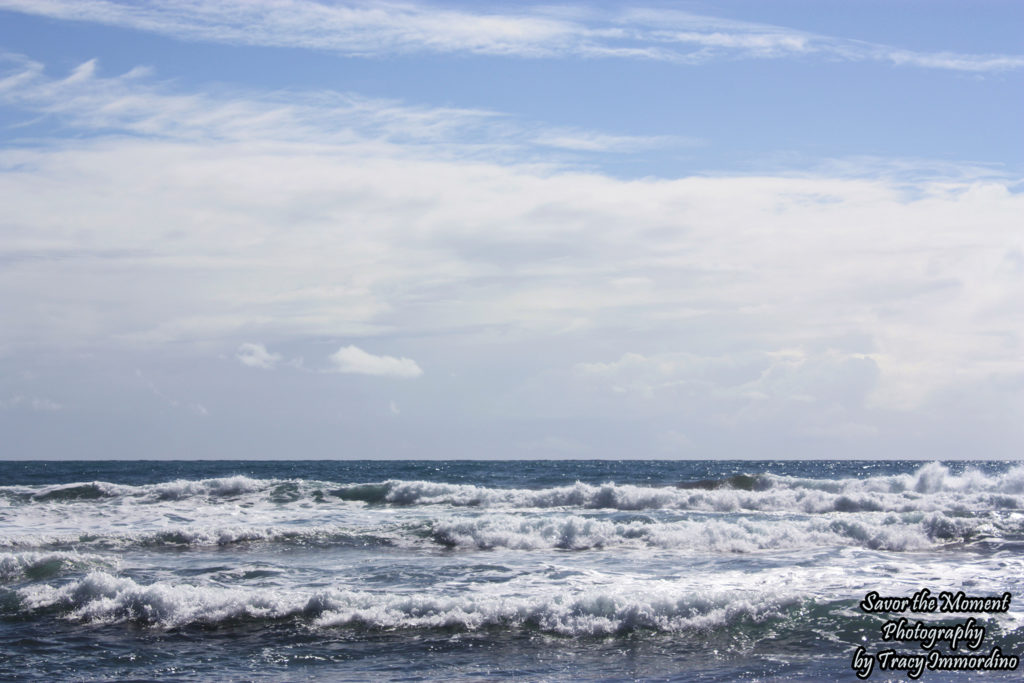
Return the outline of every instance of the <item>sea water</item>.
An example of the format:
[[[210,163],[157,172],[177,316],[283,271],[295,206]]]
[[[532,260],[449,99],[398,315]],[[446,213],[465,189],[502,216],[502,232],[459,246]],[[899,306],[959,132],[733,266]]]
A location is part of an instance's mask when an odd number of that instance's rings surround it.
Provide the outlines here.
[[[943,654],[1024,654],[1024,465],[1005,462],[944,463],[856,461],[296,461],[106,462],[0,462],[0,678],[12,680],[555,680],[856,680],[856,656],[875,655],[872,680],[907,680],[906,671],[883,670],[877,653],[929,654],[920,643],[883,641],[884,623],[905,616],[911,625],[954,627],[972,616],[986,631],[978,651],[935,646]],[[866,594],[909,599],[922,590],[978,597],[1011,595],[1007,610],[974,614],[883,612],[863,609]],[[921,680],[1019,680],[1024,668],[1013,671],[924,671]]]

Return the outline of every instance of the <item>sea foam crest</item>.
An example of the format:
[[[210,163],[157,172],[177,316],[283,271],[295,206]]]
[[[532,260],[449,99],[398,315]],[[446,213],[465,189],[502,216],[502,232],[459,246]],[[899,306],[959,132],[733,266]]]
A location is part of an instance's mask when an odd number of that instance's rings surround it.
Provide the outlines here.
[[[625,585],[590,586],[531,596],[480,594],[472,596],[451,596],[422,593],[401,594],[352,590],[328,590],[306,595],[298,591],[268,590],[185,585],[162,582],[145,585],[97,570],[80,580],[60,587],[35,586],[18,591],[23,611],[60,610],[65,618],[76,621],[109,623],[128,622],[162,628],[176,628],[194,624],[215,624],[234,621],[301,619],[321,628],[432,629],[532,628],[567,635],[591,635],[621,633],[639,629],[670,632],[714,629],[781,616],[785,609],[802,601],[798,596],[767,591],[694,591],[669,581],[648,581],[641,586]]]
[[[213,498],[230,498],[272,489],[288,484],[287,480],[262,480],[238,475],[229,477],[194,480],[181,479],[168,482],[138,486],[99,481],[37,486],[10,486],[0,487],[0,496],[10,501],[36,503],[65,503],[99,501],[115,498],[133,498],[154,501],[180,500],[194,497]]]
[[[330,491],[334,497],[371,504],[535,508],[569,507],[631,511],[662,509],[721,512],[753,511],[810,513],[845,512],[937,512],[1003,509],[1024,509],[1024,467],[1016,467],[1001,475],[989,476],[973,470],[954,477],[941,463],[928,463],[915,473],[862,479],[810,479],[767,474],[735,477],[715,482],[682,483],[678,486],[653,487],[610,483],[595,485],[578,482],[572,485],[535,490],[523,489],[498,489],[462,484],[393,480],[378,483],[343,486]]]
[[[160,582],[144,586],[129,578],[117,577],[102,571],[93,571],[81,580],[56,588],[47,585],[24,588],[19,591],[23,609],[30,612],[47,608],[62,610],[67,618],[78,621],[114,623],[127,622],[170,628],[193,624],[213,624],[235,620],[278,619],[301,612],[305,603],[300,598],[287,596],[275,591],[237,589],[212,586],[197,586]]]
[[[745,621],[759,622],[781,615],[784,608],[799,603],[798,597],[746,591],[696,592],[683,590],[669,582],[653,582],[643,586],[594,586],[542,596],[530,597],[485,594],[472,597],[451,597],[419,594],[386,596],[355,591],[337,592],[317,597],[317,606],[324,612],[316,622],[321,626],[354,626],[391,629],[398,628],[436,629],[529,628],[565,635],[606,635],[641,630],[668,632],[707,630],[736,625]]]
[[[576,516],[529,518],[498,514],[467,519],[440,520],[433,523],[431,537],[434,542],[450,548],[535,550],[540,549],[582,550],[608,548],[639,548],[650,547],[710,553],[746,553],[832,546],[859,546],[877,550],[901,551],[922,550],[955,541],[965,541],[978,534],[979,524],[973,520],[950,519],[938,512],[915,519],[901,519],[890,516],[781,519],[762,520],[701,518],[665,522],[594,519]]]
[[[143,495],[151,496],[161,500],[178,500],[197,496],[217,498],[226,497],[235,497],[265,490],[270,487],[280,484],[283,480],[260,480],[241,475],[236,476],[198,480],[187,480],[181,479],[169,482],[138,487]]]
[[[260,544],[326,547],[417,547],[429,542],[453,549],[489,550],[493,549],[530,550],[548,549],[579,550],[622,548],[651,548],[676,549],[704,553],[742,553],[830,546],[859,546],[877,550],[906,551],[996,537],[1014,537],[1024,531],[1024,519],[1020,515],[1005,520],[949,516],[940,512],[870,513],[855,515],[756,515],[728,516],[689,512],[686,519],[657,519],[661,514],[591,517],[555,509],[532,516],[497,510],[466,515],[445,512],[432,519],[400,524],[387,519],[363,526],[311,523],[280,525],[238,524],[187,525],[144,531],[124,532],[120,526],[93,531],[88,534],[42,533],[0,538],[0,548],[29,549],[124,551],[134,548],[191,547],[225,547],[243,544]],[[37,555],[24,553],[1,555],[7,567]],[[78,555],[49,553],[70,562]]]
[[[1017,466],[1000,475],[988,475],[971,469],[956,476],[940,463],[926,463],[914,473],[863,478],[817,479],[766,474],[733,476],[726,479],[652,486],[613,483],[593,484],[582,483],[539,489],[513,489],[422,481],[395,480],[342,485],[304,480],[254,479],[244,476],[197,480],[183,480],[140,486],[95,482],[42,487],[0,487],[0,495],[15,503],[102,505],[113,499],[144,504],[200,499],[212,503],[239,499],[256,506],[299,504],[331,505],[342,501],[373,505],[412,506],[435,505],[505,508],[573,508],[636,511],[659,509],[716,512],[765,511],[815,514],[833,512],[940,512],[962,514],[978,511],[1024,509],[1024,466]]]

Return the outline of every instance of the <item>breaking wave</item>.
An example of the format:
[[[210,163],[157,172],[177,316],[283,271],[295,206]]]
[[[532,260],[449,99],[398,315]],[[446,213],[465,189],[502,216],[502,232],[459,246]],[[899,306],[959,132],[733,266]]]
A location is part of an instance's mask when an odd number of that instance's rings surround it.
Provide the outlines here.
[[[547,549],[579,550],[624,547],[647,547],[721,553],[744,553],[829,546],[859,546],[875,550],[900,551],[924,550],[947,544],[968,542],[996,534],[992,524],[950,518],[938,513],[900,517],[891,515],[852,518],[740,519],[698,518],[668,522],[640,521],[617,521],[576,516],[524,519],[509,514],[438,522],[432,524],[431,537],[436,543],[449,548],[493,549],[502,548],[522,550]]]
[[[12,504],[103,504],[114,499],[144,504],[197,499],[210,502],[239,501],[277,505],[297,503],[321,505],[340,502],[396,506],[448,505],[461,507],[574,508],[632,511],[665,509],[721,512],[762,511],[805,513],[844,512],[898,512],[963,510],[1024,510],[1024,466],[1017,466],[1000,475],[987,475],[972,469],[956,476],[940,463],[928,463],[914,473],[863,478],[817,479],[775,475],[770,473],[737,475],[718,480],[702,480],[659,486],[606,483],[597,485],[584,483],[538,489],[494,488],[473,485],[401,480],[346,484],[307,480],[256,479],[240,476],[198,480],[182,480],[139,486],[94,482],[39,487],[23,486],[0,487],[0,497]]]
[[[267,527],[236,525],[224,527],[182,527],[150,532],[67,535],[37,534],[0,540],[0,547],[122,551],[132,548],[197,548],[257,544],[329,548],[412,547],[428,543],[451,549],[580,550],[620,548],[655,548],[717,553],[748,553],[771,550],[779,551],[826,546],[854,546],[900,552],[1020,535],[1021,522],[1009,529],[990,521],[949,517],[941,513],[771,518],[728,518],[698,515],[683,520],[659,521],[649,518],[617,520],[558,514],[526,518],[500,513],[468,518],[439,518],[418,523],[387,525],[361,531],[330,525],[295,527]],[[0,555],[0,577],[8,576],[14,554]],[[40,555],[72,562],[75,553]]]
[[[756,474],[657,486],[581,483],[536,489],[508,488],[402,480],[344,485],[304,479],[255,479],[243,476],[169,482],[138,486],[96,482],[61,485],[0,487],[0,549],[65,551],[279,544],[355,547],[428,544],[453,549],[586,549],[644,547],[732,553],[828,546],[858,546],[876,550],[913,551],[960,543],[1024,541],[1024,466],[994,476],[971,470],[955,476],[939,463],[930,463],[909,474],[859,478],[821,479]]]
[[[671,510],[720,512],[754,511],[816,514],[832,512],[952,512],[964,515],[975,511],[1024,509],[1024,467],[1018,466],[1001,475],[990,476],[972,470],[955,477],[940,463],[929,463],[913,474],[874,477],[863,479],[809,479],[768,474],[735,476],[724,479],[681,483],[674,486],[653,487],[610,483],[595,485],[578,482],[573,485],[540,489],[499,489],[460,484],[394,480],[372,484],[358,484],[332,489],[329,495],[347,501],[359,501],[371,505],[445,505],[466,507],[611,509],[624,511]]]
[[[82,579],[60,587],[36,586],[17,592],[22,612],[54,611],[70,621],[97,623],[131,623],[163,629],[252,621],[299,620],[313,628],[478,630],[488,628],[525,628],[571,636],[618,634],[639,630],[666,632],[704,631],[779,618],[786,609],[802,602],[800,596],[762,591],[687,591],[671,581],[648,582],[642,586],[592,586],[578,590],[562,590],[541,596],[481,595],[444,596],[417,592],[407,594],[350,590],[324,590],[313,593],[173,584],[162,581],[148,585],[95,570]]]

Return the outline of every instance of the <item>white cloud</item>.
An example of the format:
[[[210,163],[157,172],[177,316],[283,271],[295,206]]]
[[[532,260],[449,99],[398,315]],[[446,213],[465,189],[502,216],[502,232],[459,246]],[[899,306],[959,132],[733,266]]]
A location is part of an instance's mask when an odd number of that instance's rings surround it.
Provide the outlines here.
[[[1024,67],[1024,56],[917,52],[898,48],[813,34],[786,28],[665,10],[633,10],[604,13],[572,6],[525,7],[514,13],[488,13],[449,9],[421,3],[373,2],[322,3],[309,0],[224,0],[213,3],[152,2],[141,5],[109,0],[0,0],[0,8],[68,20],[87,21],[149,31],[182,39],[245,45],[292,47],[332,51],[347,55],[375,55],[416,52],[467,53],[535,58],[569,56],[596,58],[649,59],[694,64],[718,58],[773,58],[814,55],[860,61],[871,60],[921,67],[975,72],[1013,70]]]
[[[830,401],[844,385],[843,361],[869,360],[878,370],[867,400],[875,409],[914,409],[951,386],[981,385],[1023,371],[1024,278],[1019,179],[991,173],[914,174],[904,167],[890,175],[838,166],[803,175],[720,176],[630,180],[528,163],[521,157],[481,158],[460,133],[433,127],[442,113],[389,114],[388,105],[366,105],[369,122],[329,131],[338,100],[310,97],[291,107],[259,97],[173,94],[138,73],[105,80],[84,66],[64,80],[46,80],[31,63],[16,62],[11,76],[0,77],[0,97],[35,111],[52,111],[100,135],[0,150],[0,203],[4,208],[0,296],[5,306],[0,348],[150,348],[170,342],[232,350],[255,367],[281,364],[281,358],[246,339],[369,339],[402,334],[537,343],[541,340],[622,337],[627,341],[578,371],[609,376],[624,395],[641,396],[699,381],[719,390],[757,381],[758,374],[734,380],[729,367],[785,367],[786,359],[768,356],[789,349],[808,349],[803,371],[769,376],[748,392],[794,397],[819,356],[841,379],[811,386]],[[411,376],[415,362],[355,352],[339,364]],[[382,138],[377,118],[404,121]],[[150,130],[153,136],[116,134]],[[825,351],[843,347],[834,360]]]
[[[0,342],[6,346],[107,343],[146,346],[172,341],[219,340],[237,346],[245,337],[371,337],[399,329],[414,333],[501,329],[519,339],[574,332],[569,321],[585,321],[590,333],[627,327],[655,338],[683,336],[690,348],[738,344],[770,351],[856,333],[872,340],[863,349],[882,371],[876,400],[891,407],[917,405],[933,390],[957,378],[996,375],[1019,370],[1024,284],[1011,256],[1022,251],[1018,225],[1024,202],[1008,181],[920,181],[825,177],[727,177],[621,181],[595,174],[563,173],[402,153],[398,147],[355,155],[345,145],[282,143],[252,146],[241,143],[101,139],[0,153],[0,196],[6,215],[0,291],[7,307]],[[241,353],[251,364],[270,363],[272,354],[250,349]],[[28,289],[35,292],[32,306],[15,294]]]
[[[237,359],[245,366],[267,369],[271,369],[283,358],[280,354],[268,352],[264,345],[252,343],[243,343],[239,348],[236,355]]]
[[[341,348],[329,357],[334,366],[333,371],[341,373],[361,374],[402,378],[414,378],[423,374],[422,370],[414,360],[405,357],[379,356],[371,354],[353,345]]]

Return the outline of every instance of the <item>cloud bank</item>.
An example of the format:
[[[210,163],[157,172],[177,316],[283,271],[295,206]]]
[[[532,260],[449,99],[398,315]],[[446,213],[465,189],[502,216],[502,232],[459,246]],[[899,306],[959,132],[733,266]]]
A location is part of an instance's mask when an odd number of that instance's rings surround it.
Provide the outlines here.
[[[365,337],[393,332],[483,334],[499,329],[523,339],[625,329],[642,330],[650,347],[631,342],[619,352],[658,353],[681,333],[692,353],[704,354],[707,345],[753,347],[762,351],[842,347],[871,359],[881,372],[876,397],[891,405],[916,405],[933,390],[954,381],[1020,373],[1024,248],[1018,233],[1024,202],[1012,179],[810,174],[619,180],[596,173],[477,158],[477,145],[436,131],[414,142],[383,139],[357,125],[332,136],[318,122],[335,114],[333,103],[272,117],[262,100],[168,93],[137,74],[103,81],[86,65],[66,79],[24,88],[24,68],[0,84],[5,97],[56,110],[66,121],[107,134],[45,146],[0,151],[0,195],[6,222],[0,290],[9,304],[0,344],[8,348],[105,342],[132,346],[233,339],[241,363],[270,368],[278,358],[245,338]],[[397,358],[377,363],[356,348],[338,355],[339,368],[413,376],[418,365]],[[128,138],[115,133],[145,129],[159,134]],[[233,135],[223,133],[229,119],[238,124]],[[16,294],[33,290],[33,303]]]
[[[4,206],[0,277],[5,323],[0,329],[0,358],[16,359],[40,353],[164,353],[168,348],[263,369],[282,366],[283,358],[252,339],[330,344],[332,371],[421,380],[407,383],[369,382],[411,393],[472,363],[492,374],[458,381],[467,411],[491,401],[499,414],[659,420],[660,437],[667,448],[703,444],[700,425],[717,425],[723,433],[767,424],[808,437],[873,438],[894,414],[975,415],[1013,425],[1024,407],[1024,256],[1022,179],[998,174],[924,172],[895,164],[891,173],[855,160],[813,172],[703,175],[625,180],[557,163],[538,164],[530,149],[538,135],[513,132],[500,112],[421,108],[330,93],[299,96],[173,90],[142,70],[104,79],[88,61],[65,78],[51,79],[31,60],[7,57],[0,96],[12,108],[49,117],[83,136],[13,144],[0,151],[0,205]],[[629,147],[636,141],[604,138],[596,132],[547,131],[567,146]],[[578,443],[581,454],[593,446],[579,432],[552,432],[548,441],[524,440],[546,449]],[[399,348],[428,365],[427,375],[412,358],[378,355],[362,349]],[[193,413],[220,415],[221,407],[196,393]],[[402,393],[403,425],[425,407]],[[312,372],[287,374],[290,382],[338,379]],[[249,372],[244,382],[285,375]]]

